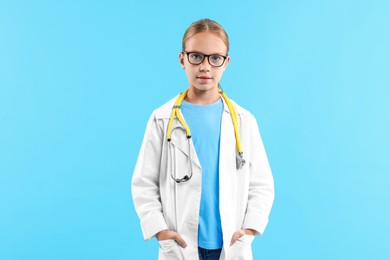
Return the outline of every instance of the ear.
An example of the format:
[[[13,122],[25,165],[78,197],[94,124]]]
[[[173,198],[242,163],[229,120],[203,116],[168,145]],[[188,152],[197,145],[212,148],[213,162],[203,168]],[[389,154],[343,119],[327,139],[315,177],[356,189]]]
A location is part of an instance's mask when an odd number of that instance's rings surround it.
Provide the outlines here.
[[[184,54],[185,53],[181,52],[179,54],[179,61],[183,69],[185,69],[184,58]]]

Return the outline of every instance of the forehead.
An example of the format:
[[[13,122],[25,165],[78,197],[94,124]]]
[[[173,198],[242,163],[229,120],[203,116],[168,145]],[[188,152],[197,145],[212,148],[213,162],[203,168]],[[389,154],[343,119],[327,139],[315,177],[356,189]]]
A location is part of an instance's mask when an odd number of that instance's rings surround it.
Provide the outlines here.
[[[227,50],[227,47],[222,39],[210,32],[202,32],[194,35],[189,38],[185,44],[186,48],[186,51],[190,51],[188,52],[194,51],[201,52],[207,54],[211,54],[215,53],[222,54],[226,54]]]

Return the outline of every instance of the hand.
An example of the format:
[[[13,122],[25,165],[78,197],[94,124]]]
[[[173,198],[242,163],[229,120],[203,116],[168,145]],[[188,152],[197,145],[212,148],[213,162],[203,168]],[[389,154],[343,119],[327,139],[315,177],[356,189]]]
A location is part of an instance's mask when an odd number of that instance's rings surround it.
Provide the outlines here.
[[[174,239],[180,246],[184,248],[188,246],[187,245],[183,238],[176,232],[168,230],[162,230],[156,234],[156,237],[158,241],[170,239]]]
[[[236,231],[233,235],[231,240],[231,244],[229,245],[233,245],[236,241],[236,240],[244,235],[255,235],[256,233],[256,231],[252,229],[243,229]]]

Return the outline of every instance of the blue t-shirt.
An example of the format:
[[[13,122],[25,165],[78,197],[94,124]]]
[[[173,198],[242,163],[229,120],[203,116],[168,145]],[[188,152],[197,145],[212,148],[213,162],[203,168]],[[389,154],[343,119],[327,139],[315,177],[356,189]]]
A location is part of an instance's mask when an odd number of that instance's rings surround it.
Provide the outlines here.
[[[223,102],[220,98],[218,101],[207,105],[198,105],[183,101],[181,107],[181,111],[190,129],[195,149],[202,168],[202,185],[198,233],[198,246],[207,249],[217,249],[222,248],[223,243],[222,234],[221,221],[219,209],[219,158],[220,136],[222,116],[223,106]]]

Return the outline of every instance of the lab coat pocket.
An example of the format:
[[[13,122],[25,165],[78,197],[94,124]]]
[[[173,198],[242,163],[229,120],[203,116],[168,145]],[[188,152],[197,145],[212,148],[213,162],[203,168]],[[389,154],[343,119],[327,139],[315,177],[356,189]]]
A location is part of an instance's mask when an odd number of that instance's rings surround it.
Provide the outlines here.
[[[253,259],[251,245],[254,239],[254,235],[244,235],[239,238],[236,241],[230,248],[228,258],[228,260],[251,260]]]
[[[175,246],[176,242],[174,239],[168,239],[166,240],[162,240],[158,241],[160,245],[160,250],[164,252],[169,252],[167,251],[173,250],[171,249]]]
[[[244,235],[240,237],[236,240],[250,245],[251,245],[254,239],[254,236],[252,235]]]
[[[158,241],[160,246],[159,255],[159,260],[168,260],[181,259],[180,256],[180,251],[179,246],[175,240],[173,239],[166,239],[168,240],[164,240]]]

